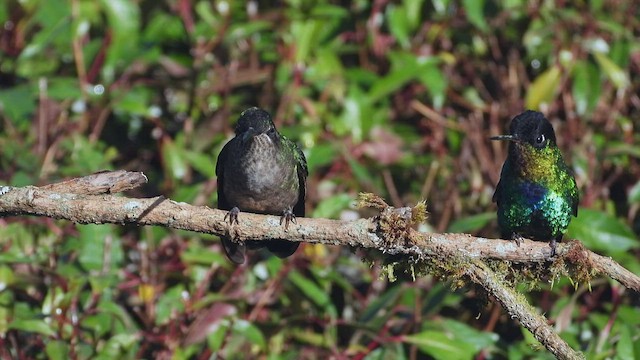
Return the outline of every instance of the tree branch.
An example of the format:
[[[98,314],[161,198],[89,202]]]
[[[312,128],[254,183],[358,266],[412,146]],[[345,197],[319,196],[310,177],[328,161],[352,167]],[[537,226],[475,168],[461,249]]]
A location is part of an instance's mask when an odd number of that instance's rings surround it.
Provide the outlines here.
[[[280,223],[279,217],[246,213],[240,213],[239,222],[231,227],[225,219],[226,211],[180,203],[162,197],[150,198],[130,198],[104,194],[122,189],[130,189],[147,181],[142,173],[106,172],[43,187],[0,187],[0,216],[35,215],[67,220],[77,223],[155,225],[223,236],[232,236],[238,241],[252,240],[256,241],[278,238],[294,241],[375,249],[391,256],[396,261],[418,267],[420,263],[435,264],[454,261],[471,265],[461,270],[473,281],[480,285],[557,357],[571,359],[579,357],[526,302],[507,286],[499,281],[485,261],[498,260],[538,265],[549,262],[550,249],[547,243],[524,240],[519,248],[515,242],[474,237],[467,234],[441,234],[416,232],[411,225],[422,217],[419,213],[425,208],[391,208],[375,196],[368,197],[369,205],[381,209],[380,216],[352,221],[300,218],[286,230]],[[558,244],[556,260],[548,268],[564,263],[565,273],[580,280],[587,281],[598,272],[607,275],[633,290],[640,291],[640,278],[610,259],[590,252],[577,241]],[[453,272],[442,265],[435,265],[436,269]]]
[[[545,317],[537,313],[535,309],[530,306],[523,297],[500,281],[498,279],[495,273],[485,264],[478,260],[473,260],[467,270],[467,274],[472,280],[480,285],[490,294],[494,297],[513,319],[517,319],[521,325],[528,329],[540,343],[559,359],[584,359],[584,356],[574,350],[563,340],[560,337],[547,322]]]

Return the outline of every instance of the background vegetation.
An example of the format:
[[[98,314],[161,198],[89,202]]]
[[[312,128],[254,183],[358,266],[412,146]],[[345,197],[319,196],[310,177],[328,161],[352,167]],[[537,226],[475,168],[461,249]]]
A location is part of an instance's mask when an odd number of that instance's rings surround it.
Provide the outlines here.
[[[106,169],[143,170],[151,183],[131,196],[164,196],[198,205],[216,206],[215,160],[241,110],[256,104],[272,112],[281,131],[301,144],[309,163],[307,214],[312,217],[357,218],[352,202],[359,191],[375,192],[397,207],[426,199],[431,213],[424,231],[461,232],[496,238],[495,205],[490,202],[505,154],[504,144],[490,142],[487,137],[507,131],[510,119],[526,108],[542,110],[554,124],[562,152],[575,172],[581,195],[579,217],[572,222],[568,236],[578,238],[591,250],[610,256],[635,273],[640,273],[640,133],[640,5],[633,1],[415,0],[338,1],[322,0],[252,1],[174,0],[156,1],[10,0],[0,3],[0,182],[11,185],[41,184]],[[361,261],[362,254],[346,248],[303,245],[295,256],[284,261],[258,252],[247,266],[235,267],[223,257],[219,239],[161,228],[77,225],[48,218],[0,218],[0,356],[4,358],[208,358],[216,352],[222,358],[316,359],[352,357],[358,359],[419,359],[550,358],[531,336],[474,288],[454,289],[447,282],[427,276],[413,280],[410,274],[384,274],[384,269]],[[564,339],[592,359],[640,359],[640,299],[612,281],[596,280],[589,285],[556,279],[533,287],[521,286],[529,300],[552,320]]]

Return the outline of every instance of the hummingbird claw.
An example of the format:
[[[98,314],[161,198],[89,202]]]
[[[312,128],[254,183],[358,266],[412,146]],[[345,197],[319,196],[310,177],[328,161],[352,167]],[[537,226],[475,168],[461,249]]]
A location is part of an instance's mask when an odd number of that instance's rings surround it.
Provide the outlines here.
[[[288,208],[283,211],[283,214],[280,219],[280,225],[282,225],[284,221],[285,229],[286,230],[288,230],[289,223],[291,222],[295,224],[297,224],[296,216],[293,212],[292,208]]]
[[[229,221],[229,225],[233,225],[235,221],[236,224],[239,224],[238,220],[238,216],[240,212],[239,208],[238,207],[234,207],[225,215],[224,220],[225,221],[226,221],[228,217]]]
[[[556,252],[557,246],[557,242],[555,238],[554,239],[553,238],[549,244],[551,251],[550,258],[552,258],[556,256],[557,250]]]
[[[520,248],[522,241],[523,243],[524,237],[517,233],[513,233],[512,235],[512,239],[516,244]]]

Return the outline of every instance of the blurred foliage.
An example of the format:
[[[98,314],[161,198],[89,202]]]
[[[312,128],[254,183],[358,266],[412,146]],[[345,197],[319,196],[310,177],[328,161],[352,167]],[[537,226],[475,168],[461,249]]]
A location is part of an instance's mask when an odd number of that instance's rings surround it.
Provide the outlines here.
[[[256,104],[272,112],[283,133],[301,144],[310,163],[308,213],[318,217],[355,218],[352,202],[359,190],[378,193],[397,206],[427,200],[431,216],[424,230],[458,231],[496,237],[495,207],[490,201],[505,154],[503,144],[489,143],[488,137],[505,131],[511,118],[527,107],[544,111],[556,128],[559,144],[575,172],[582,196],[580,214],[567,234],[640,274],[640,96],[640,8],[636,2],[605,0],[575,2],[507,0],[501,2],[464,0],[341,1],[317,0],[251,1],[178,0],[150,1],[106,0],[8,0],[0,3],[0,181],[13,185],[40,184],[105,169],[143,170],[151,183],[131,196],[165,195],[175,200],[210,206],[216,205],[214,166],[217,154],[232,133],[233,123],[242,110]],[[306,244],[288,261],[254,253],[250,266],[234,267],[223,257],[218,239],[170,229],[80,225],[46,218],[0,218],[0,353],[3,358],[144,358],[205,359],[218,352],[222,358],[311,359],[338,358],[395,359],[550,358],[532,336],[473,288],[456,290],[429,276],[413,280],[410,274],[395,274],[399,281],[387,282],[378,266],[370,267],[349,249]],[[608,279],[573,285],[565,279],[527,293],[529,300],[552,320],[564,339],[591,358],[640,359],[638,297]]]

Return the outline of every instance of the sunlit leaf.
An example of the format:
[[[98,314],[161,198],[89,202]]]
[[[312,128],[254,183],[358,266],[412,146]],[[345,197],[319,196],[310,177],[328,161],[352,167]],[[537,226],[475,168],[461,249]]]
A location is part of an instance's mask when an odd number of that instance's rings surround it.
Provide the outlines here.
[[[313,217],[324,218],[337,218],[342,210],[346,209],[354,202],[354,197],[348,194],[342,193],[324,199],[314,208],[313,213]]]
[[[545,71],[536,78],[527,91],[525,103],[528,109],[539,109],[541,104],[550,102],[556,95],[560,81],[561,73],[559,66],[555,65]]]
[[[236,320],[233,324],[232,328],[233,332],[245,338],[247,342],[257,345],[262,349],[264,349],[266,345],[265,337],[257,326],[245,320]]]
[[[409,23],[407,22],[406,13],[403,7],[401,7],[390,4],[387,8],[387,15],[389,23],[389,27],[391,32],[403,48],[408,48],[410,45],[409,27]]]
[[[420,21],[424,13],[422,9],[425,0],[403,0],[403,7],[405,11],[405,15],[406,21],[411,30],[413,31],[420,25]]]
[[[483,349],[489,348],[495,344],[499,339],[498,334],[478,330],[464,323],[454,320],[448,320],[443,321],[443,329],[452,333],[457,340],[464,341],[467,345],[472,345],[477,352]]]
[[[101,0],[102,5],[106,11],[108,21],[112,31],[112,39],[107,53],[106,62],[103,71],[104,80],[110,83],[114,78],[116,67],[126,64],[138,53],[138,40],[140,28],[140,9],[137,3],[126,0]]]
[[[420,65],[418,77],[428,90],[432,97],[434,109],[438,110],[441,109],[444,104],[447,87],[448,83],[446,78],[435,61],[425,61]]]
[[[194,151],[184,151],[184,156],[187,162],[195,169],[202,174],[209,178],[215,178],[215,160],[210,154]]]
[[[0,89],[0,114],[6,114],[11,121],[15,124],[29,124],[30,122],[29,117],[36,109],[35,95],[29,85],[24,84],[5,89]]]
[[[182,179],[186,175],[188,170],[185,156],[183,156],[183,149],[178,146],[175,142],[169,139],[162,142],[162,149],[163,160],[165,168],[174,179]]]
[[[328,295],[327,291],[321,288],[313,281],[305,277],[297,271],[292,271],[289,275],[289,280],[300,289],[305,296],[315,304],[319,307],[326,310],[335,315],[335,310],[332,305]]]
[[[466,343],[461,339],[456,339],[447,335],[443,332],[431,330],[427,330],[416,334],[403,337],[403,341],[417,346],[420,350],[420,351],[433,357],[438,360],[453,359],[458,359],[462,360],[467,359],[472,359],[476,352],[472,345]]]
[[[370,321],[379,316],[379,312],[384,309],[387,309],[391,308],[393,303],[395,303],[401,294],[402,286],[393,286],[386,291],[379,297],[372,301],[362,313],[360,318],[360,322],[366,323]]]
[[[295,57],[296,63],[304,63],[313,49],[318,47],[319,36],[324,22],[313,20],[309,20],[302,22],[294,22],[292,25],[292,32],[296,34],[296,48]]]
[[[156,324],[165,324],[171,317],[172,313],[184,310],[184,306],[183,297],[185,290],[183,285],[177,285],[167,290],[165,290],[156,303],[156,318],[155,320]]]
[[[109,359],[122,358],[124,354],[128,353],[128,351],[138,344],[140,343],[140,334],[136,333],[119,333],[112,337],[104,344],[100,350],[96,359]]]
[[[485,0],[463,0],[463,6],[465,10],[467,17],[471,23],[477,27],[481,30],[486,31],[488,27],[485,18],[483,11],[484,11]]]
[[[595,251],[601,251],[607,254],[613,254],[617,252],[623,252],[631,249],[640,247],[640,242],[636,237],[628,225],[618,219],[600,211],[580,208],[578,213],[578,217],[573,219],[570,224],[567,232],[566,237],[578,239],[583,242],[586,247]]]
[[[620,331],[620,336],[618,341],[616,345],[616,359],[636,359],[638,354],[634,354],[634,341],[629,326],[623,324],[619,327]],[[636,333],[637,328],[632,331]]]
[[[461,218],[455,220],[449,225],[448,232],[455,233],[468,233],[473,232],[479,230],[488,224],[488,223],[496,218],[496,212],[487,212],[484,213],[468,216]]]
[[[87,225],[78,225],[78,239],[81,245],[79,256],[79,261],[85,269],[95,271],[103,270],[105,260],[109,261],[108,265],[112,268],[117,266],[123,255],[120,245],[119,239],[113,235],[111,226],[89,224]],[[107,250],[111,252],[108,255],[104,253]]]
[[[629,78],[626,72],[624,71],[616,64],[604,54],[600,53],[595,53],[594,57],[611,82],[619,89],[623,89],[629,86]]]
[[[640,203],[640,181],[638,181],[629,191],[628,202],[631,204],[636,203]]]
[[[573,66],[572,81],[573,81],[572,92],[576,105],[576,110],[579,115],[584,115],[588,112],[594,109],[600,96],[601,90],[601,80],[599,72],[593,63],[584,61],[579,61]]]
[[[61,341],[52,341],[47,343],[45,349],[48,359],[55,360],[64,360],[69,358],[69,344],[65,342]]]
[[[10,323],[9,328],[12,329],[41,334],[41,335],[53,337],[56,333],[49,324],[42,320],[15,320]]]

